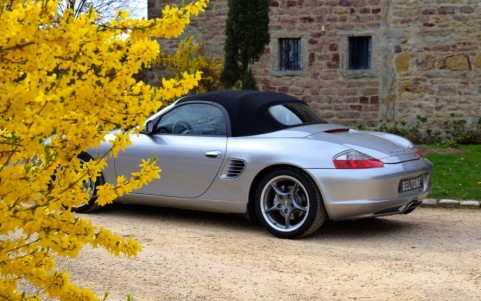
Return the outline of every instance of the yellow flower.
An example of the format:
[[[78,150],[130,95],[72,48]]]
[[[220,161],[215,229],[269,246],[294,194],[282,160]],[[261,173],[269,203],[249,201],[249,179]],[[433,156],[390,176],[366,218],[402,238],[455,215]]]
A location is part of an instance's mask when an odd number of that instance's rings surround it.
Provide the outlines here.
[[[133,238],[123,238],[78,216],[67,209],[86,202],[90,196],[82,183],[89,178],[96,178],[107,164],[107,160],[130,145],[130,132],[116,134],[110,143],[112,148],[104,156],[80,165],[77,157],[83,151],[106,141],[106,135],[119,125],[124,129],[142,125],[146,115],[160,107],[162,99],[172,99],[188,93],[200,80],[202,74],[194,70],[178,79],[164,79],[162,88],[156,89],[134,79],[133,75],[138,73],[143,66],[153,63],[158,56],[159,46],[151,37],[174,37],[181,34],[191,15],[196,15],[205,9],[208,0],[198,0],[180,8],[173,6],[166,7],[162,18],[155,20],[131,20],[126,12],[120,12],[115,20],[102,27],[95,22],[98,16],[94,11],[74,18],[71,11],[67,11],[58,19],[57,1],[9,1],[9,9],[0,9],[0,99],[0,236],[0,291],[6,300],[37,300],[45,298],[67,300],[99,300],[89,289],[81,289],[72,284],[68,274],[56,272],[55,256],[75,257],[85,244],[104,248],[114,255],[135,256],[142,248]],[[106,184],[97,188],[97,202],[101,205],[109,203],[119,196],[135,190],[159,177],[160,170],[155,159],[146,159],[140,164],[138,173],[118,177],[116,185]],[[23,279],[42,289],[46,296],[24,295],[17,291],[18,279]]]

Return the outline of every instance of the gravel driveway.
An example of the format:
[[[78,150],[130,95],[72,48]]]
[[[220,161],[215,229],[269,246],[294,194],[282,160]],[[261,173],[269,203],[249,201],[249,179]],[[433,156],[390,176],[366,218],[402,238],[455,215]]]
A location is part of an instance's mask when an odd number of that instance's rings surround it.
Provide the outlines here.
[[[86,216],[97,224],[106,226],[122,235],[133,236],[142,242],[143,250],[136,259],[110,256],[106,251],[98,249],[85,249],[76,261],[62,260],[59,264],[72,273],[73,280],[82,286],[88,286],[101,295],[108,290],[110,300],[125,300],[128,293],[136,300],[382,300],[481,300],[481,210],[459,209],[438,209],[421,208],[408,215],[344,222],[326,222],[319,232],[307,239],[295,240],[278,239],[240,217],[235,216],[118,204]]]

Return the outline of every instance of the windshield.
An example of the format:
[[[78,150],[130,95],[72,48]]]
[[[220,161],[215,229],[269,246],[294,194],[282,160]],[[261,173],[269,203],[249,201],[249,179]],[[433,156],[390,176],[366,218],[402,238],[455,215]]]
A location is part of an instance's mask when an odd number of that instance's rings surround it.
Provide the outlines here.
[[[284,125],[290,126],[299,125],[310,123],[327,123],[323,119],[318,116],[310,107],[305,104],[299,103],[287,103],[285,104],[271,106],[268,110],[271,115],[275,120]]]

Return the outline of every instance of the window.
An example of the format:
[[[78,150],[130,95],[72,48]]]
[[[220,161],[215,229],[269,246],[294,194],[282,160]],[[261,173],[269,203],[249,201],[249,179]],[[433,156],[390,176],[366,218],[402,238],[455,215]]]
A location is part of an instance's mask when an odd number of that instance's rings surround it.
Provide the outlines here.
[[[284,71],[295,70],[293,71],[301,70],[301,38],[289,38],[287,39],[279,39],[279,70]]]
[[[284,125],[289,126],[305,124],[312,123],[327,123],[322,119],[308,106],[304,104],[294,103],[285,103],[287,104],[282,104],[271,106],[268,110],[272,117],[278,122]]]
[[[358,36],[354,37],[348,37],[348,49],[349,53],[348,58],[349,59],[348,64],[348,70],[362,70],[371,69],[372,40],[371,36]]]
[[[164,133],[180,135],[216,136],[226,136],[226,124],[223,112],[216,106],[208,104],[187,104],[176,107],[162,116],[156,126],[155,133]]]

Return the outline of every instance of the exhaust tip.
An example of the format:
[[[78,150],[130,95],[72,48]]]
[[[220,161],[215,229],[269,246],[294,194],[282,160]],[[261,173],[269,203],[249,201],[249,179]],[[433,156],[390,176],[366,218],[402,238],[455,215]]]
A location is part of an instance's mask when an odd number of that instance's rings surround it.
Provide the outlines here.
[[[403,212],[404,214],[408,214],[415,210],[415,209],[422,203],[417,201],[413,201],[409,203],[405,208]]]

